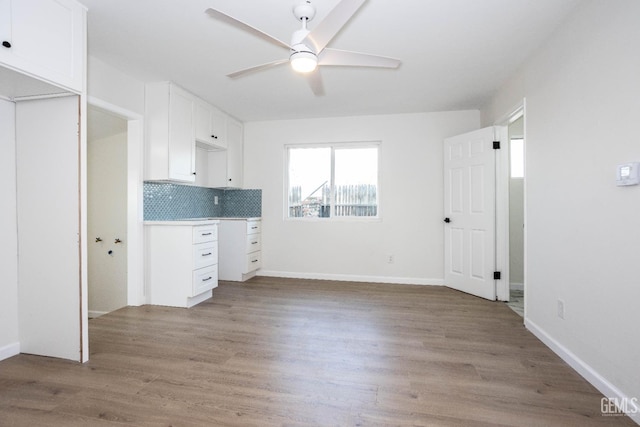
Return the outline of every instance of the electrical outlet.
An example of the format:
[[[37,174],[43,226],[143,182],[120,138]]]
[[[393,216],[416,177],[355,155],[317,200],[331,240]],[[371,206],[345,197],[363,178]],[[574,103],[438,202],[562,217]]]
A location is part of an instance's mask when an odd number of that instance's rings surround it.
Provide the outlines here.
[[[564,301],[559,299],[557,301],[557,314],[559,318],[564,319],[565,312],[564,307]]]
[[[394,263],[394,256],[393,254],[389,254],[388,256],[387,254],[387,263],[392,264]]]
[[[219,196],[214,196],[214,205],[218,205],[219,202],[218,197]]]

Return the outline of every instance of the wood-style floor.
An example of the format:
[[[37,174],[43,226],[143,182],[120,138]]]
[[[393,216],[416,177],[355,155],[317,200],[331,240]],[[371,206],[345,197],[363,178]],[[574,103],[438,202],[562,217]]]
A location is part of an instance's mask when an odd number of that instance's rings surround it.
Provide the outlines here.
[[[211,299],[191,309],[149,306],[125,308],[90,321],[90,363],[83,364],[21,354],[0,363],[0,426],[7,426],[363,426],[605,426],[636,426],[628,417],[602,417],[600,410],[601,395],[523,327],[522,318],[502,303],[485,301],[447,288],[264,278],[257,278],[244,284],[221,282]]]

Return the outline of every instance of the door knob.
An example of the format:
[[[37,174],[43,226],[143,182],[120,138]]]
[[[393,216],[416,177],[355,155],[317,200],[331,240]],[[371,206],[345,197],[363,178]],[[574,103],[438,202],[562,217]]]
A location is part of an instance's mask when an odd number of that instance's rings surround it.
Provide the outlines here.
[[[450,223],[451,222],[450,218],[445,218],[444,221],[446,223]]]

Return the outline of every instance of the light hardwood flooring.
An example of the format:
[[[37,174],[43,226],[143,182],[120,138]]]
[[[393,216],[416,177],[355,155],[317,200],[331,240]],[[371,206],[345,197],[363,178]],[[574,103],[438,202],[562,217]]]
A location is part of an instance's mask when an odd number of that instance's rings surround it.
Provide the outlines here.
[[[0,362],[0,426],[7,426],[422,426],[636,426],[628,417],[603,417],[600,412],[600,394],[523,327],[522,318],[502,303],[489,302],[447,288],[266,278],[257,278],[245,283],[221,282],[211,299],[191,309],[150,306],[125,308],[90,321],[90,362],[82,364],[23,354]]]

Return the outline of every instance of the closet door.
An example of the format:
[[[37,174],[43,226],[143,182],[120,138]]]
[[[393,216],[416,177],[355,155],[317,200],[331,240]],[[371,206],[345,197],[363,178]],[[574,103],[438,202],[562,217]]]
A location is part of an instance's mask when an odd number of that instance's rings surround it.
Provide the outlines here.
[[[79,96],[70,97],[23,101],[16,102],[17,211],[18,222],[19,328],[21,352],[81,361],[81,344],[80,220],[79,167]]]

